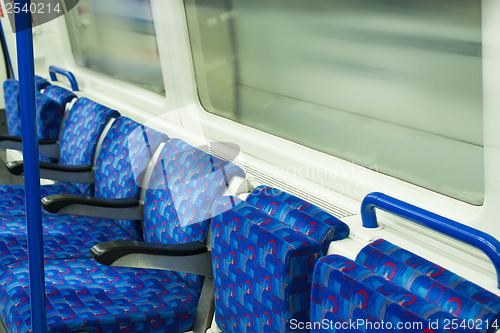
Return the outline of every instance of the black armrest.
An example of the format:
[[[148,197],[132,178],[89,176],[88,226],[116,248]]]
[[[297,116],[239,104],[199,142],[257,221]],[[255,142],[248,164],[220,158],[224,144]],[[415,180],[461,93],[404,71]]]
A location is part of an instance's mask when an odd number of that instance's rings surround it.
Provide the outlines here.
[[[61,180],[56,178],[43,177],[42,174],[52,172],[50,171],[56,172],[74,174],[80,174],[79,177],[82,177],[81,173],[87,174],[92,171],[92,165],[66,165],[44,162],[40,162],[40,178],[47,178],[57,180]],[[11,174],[18,176],[22,175],[24,172],[24,161],[13,161],[6,164],[7,168]],[[85,181],[80,181],[83,183]],[[77,181],[75,182],[81,182]]]
[[[0,135],[0,142],[8,141],[17,142],[22,142],[22,138],[20,136],[4,135]]]
[[[46,210],[52,213],[57,213],[75,215],[113,219],[130,220],[141,220],[143,217],[143,208],[141,203],[134,198],[108,199],[66,194],[58,194],[49,196],[42,198],[42,207]]]
[[[9,172],[14,175],[22,175],[24,172],[24,165],[23,161],[14,161],[6,163],[6,166]]]
[[[94,183],[95,175],[91,165],[64,165],[45,162],[40,162],[40,178],[50,179],[58,181],[68,182],[73,183]]]
[[[56,139],[45,139],[41,140],[38,140],[38,144],[41,145],[50,145],[58,143],[58,140]]]
[[[77,173],[88,172],[92,171],[92,166],[90,165],[64,165],[46,162],[39,162],[40,164],[40,169],[43,170],[50,170],[64,172],[73,173]]]
[[[190,273],[207,276],[213,276],[211,264],[211,252],[209,252],[207,246],[198,241],[179,244],[166,244],[132,241],[111,241],[95,245],[90,250],[91,255],[100,263],[104,265],[143,268],[150,268],[176,271]]]
[[[207,246],[198,241],[179,244],[167,244],[133,241],[111,241],[98,244],[92,247],[90,250],[91,255],[100,263],[104,265],[110,265],[118,259],[126,255],[134,253],[170,256],[188,256],[200,254],[207,252],[208,250]]]

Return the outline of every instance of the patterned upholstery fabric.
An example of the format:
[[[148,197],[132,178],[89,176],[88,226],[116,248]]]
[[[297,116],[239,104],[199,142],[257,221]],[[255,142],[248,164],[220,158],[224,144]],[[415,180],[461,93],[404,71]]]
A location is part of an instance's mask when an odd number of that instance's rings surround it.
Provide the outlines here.
[[[92,258],[89,251],[91,247],[100,243],[112,240],[131,240],[130,236],[119,227],[115,225],[110,225],[110,228],[103,228],[101,224],[99,229],[95,229],[90,232],[81,229],[73,232],[69,235],[56,234],[44,235],[43,239],[44,245],[44,252],[45,264],[48,260],[59,259],[84,258]],[[0,272],[5,267],[11,264],[18,263],[22,265],[27,265],[28,255],[28,243],[26,235],[19,236],[11,235],[0,237]],[[64,220],[59,220],[59,222],[64,224]],[[68,218],[68,216],[63,217]]]
[[[212,156],[178,139],[170,139],[163,148],[153,171],[145,198],[144,231],[146,241],[168,244],[183,243],[194,241],[206,242],[209,223],[212,215],[212,205],[215,199],[223,194],[233,176],[245,177],[243,170],[232,163]],[[197,288],[201,286],[200,278],[194,275],[181,273],[193,287]]]
[[[274,188],[265,186],[259,186],[253,190],[247,198],[246,202],[260,209],[298,231],[305,234],[319,242],[323,247],[324,252],[327,253],[329,244],[333,241],[347,238],[349,234],[349,227],[344,223],[335,217],[314,205],[304,200]]]
[[[397,323],[423,323],[419,332],[490,332],[491,328],[485,326],[500,321],[500,297],[421,257],[381,239],[366,246],[358,255],[355,262],[338,255],[328,256],[320,259],[315,268],[311,302],[311,320],[315,322],[326,320],[340,323],[345,322],[349,323],[361,319],[376,323],[385,322],[386,331],[397,332]],[[370,326],[355,327],[360,332],[370,332]],[[334,329],[318,329],[311,332],[334,332]],[[452,322],[458,323],[456,328],[451,327]],[[387,323],[393,324],[391,330]],[[449,330],[445,330],[447,322]]]
[[[68,112],[68,115],[65,121],[63,130],[60,140],[60,163],[64,165],[88,165],[93,163],[94,156],[99,136],[110,118],[117,118],[120,113],[83,97],[77,100],[77,101]]]
[[[58,215],[54,214],[50,216],[44,216],[42,221],[43,231],[43,235],[61,235],[71,237],[86,239],[88,234],[92,236],[95,233],[103,233],[107,235],[109,239],[121,237],[127,234],[112,220],[79,216]],[[13,235],[18,236],[26,236],[27,227],[25,218],[19,217],[3,217],[0,221],[0,237]]]
[[[258,187],[247,197],[246,202],[234,197],[221,198],[215,202],[212,224],[212,251],[216,291],[216,323],[225,332],[309,332],[304,329],[296,329],[290,325],[292,320],[303,322],[309,321],[310,293],[314,265],[318,258],[323,256],[328,246],[327,242],[347,235],[349,230],[347,226],[329,214],[303,200],[272,188]]]
[[[45,259],[91,258],[89,251],[92,246],[102,242],[113,240],[133,240],[127,232],[126,232],[112,220],[75,216],[53,214],[52,216],[47,216],[43,217],[42,222],[44,238]],[[0,220],[0,268],[16,262],[21,262],[27,260],[27,228],[25,218],[17,217],[5,217]]]
[[[51,260],[45,265],[47,318],[48,332],[154,332],[186,332],[192,325],[199,293],[186,285],[176,274],[167,271],[134,269],[118,267],[108,267],[97,264],[91,259],[79,259],[75,260]],[[28,270],[24,265],[12,264],[10,268],[5,270],[0,276],[0,312],[8,330],[12,332],[30,332],[31,326],[29,284]]]
[[[425,299],[436,307],[465,320],[470,320],[493,323],[496,317],[500,322],[500,298],[492,293],[440,266],[380,238],[367,246],[357,256],[356,261],[363,265],[368,269]]]
[[[57,139],[59,135],[60,128],[64,113],[64,108],[61,104],[45,95],[40,94],[42,93],[37,93],[36,99],[37,103],[37,117],[38,135],[38,139]]]
[[[70,103],[73,99],[78,97],[72,92],[62,87],[54,85],[52,85],[47,87],[43,93],[44,95],[53,100],[57,102],[63,106],[63,113],[65,108],[67,103]]]
[[[436,322],[438,327],[444,328],[446,321],[456,319],[453,315],[435,307],[424,299],[370,271],[366,267],[339,255],[332,255],[320,259],[317,263],[314,272],[311,301],[311,321],[322,323],[326,319],[330,326],[321,328],[316,326],[311,332],[323,332],[350,331],[339,329],[337,325],[357,323],[353,326],[344,326],[354,332],[399,332],[397,324],[416,325],[415,322],[423,326],[418,330],[408,330],[408,332],[429,332],[429,322]],[[431,332],[446,332],[446,330],[434,329]],[[385,326],[381,326],[382,320]]]
[[[35,76],[35,87],[37,91],[39,91],[46,88],[51,85],[46,79],[40,76],[36,75]]]
[[[79,98],[68,112],[62,131],[59,143],[60,147],[60,164],[65,165],[92,165],[99,137],[110,118],[115,118],[119,116],[118,112],[85,98]],[[92,191],[91,187],[87,184],[72,184],[77,187],[82,194],[91,195]]]
[[[125,198],[130,197],[139,199],[142,184],[144,175],[150,161],[159,144],[168,140],[168,136],[162,133],[146,127],[126,117],[120,117],[113,124],[107,134],[103,142],[96,163],[95,178],[95,196],[102,198]],[[142,229],[139,221],[134,221],[116,220],[115,222],[120,225],[126,230],[136,239],[143,239]]]
[[[0,185],[0,216],[25,216],[25,196],[24,185]],[[54,194],[72,194],[81,195],[80,191],[70,183],[60,182],[54,184],[41,186],[41,198]],[[43,214],[48,215],[49,213],[43,210]]]
[[[5,108],[9,135],[17,136],[21,136],[21,127],[19,105],[19,82],[14,79],[7,79],[3,85],[4,90]]]
[[[17,136],[21,136],[21,123],[20,119],[19,96],[19,81],[14,79],[7,79],[4,83],[4,94],[6,113],[7,120],[8,130],[9,135]],[[35,76],[35,84],[37,92],[51,85],[49,82],[43,78],[39,76]],[[43,137],[38,137],[41,139]]]

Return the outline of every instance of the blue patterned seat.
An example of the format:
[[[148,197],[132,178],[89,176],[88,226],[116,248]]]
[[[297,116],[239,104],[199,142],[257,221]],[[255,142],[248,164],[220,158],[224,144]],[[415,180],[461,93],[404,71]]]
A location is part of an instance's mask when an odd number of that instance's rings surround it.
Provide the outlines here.
[[[486,323],[492,324],[500,319],[500,297],[415,254],[380,239],[366,246],[358,255],[355,261],[336,255],[324,257],[316,264],[311,301],[311,320],[319,323],[325,319],[340,323],[344,322],[349,323],[361,319],[366,324],[355,328],[360,332],[370,332],[370,328],[385,322],[385,328],[393,327],[385,331],[396,332],[398,323],[422,323],[422,328],[418,331],[431,332],[449,332],[444,328],[447,322],[449,330],[453,321],[459,325],[453,330],[463,332],[468,331],[483,332],[490,331]],[[335,332],[330,326],[328,329],[315,329],[311,332]]]
[[[85,98],[80,98],[69,111],[63,126],[59,142],[60,160],[59,164],[66,165],[92,165],[99,137],[108,121],[112,118],[120,116],[118,112]],[[0,215],[15,216],[24,216],[25,212],[24,201],[24,185],[0,185]],[[54,185],[42,185],[42,197],[51,194],[77,193],[81,194],[90,195],[93,193],[93,188],[88,184],[80,184],[58,183]]]
[[[215,281],[216,310],[215,319],[219,328],[226,332],[291,332],[308,330],[295,330],[289,325],[292,320],[309,321],[310,293],[314,263],[325,254],[329,242],[347,237],[349,229],[344,223],[310,203],[281,191],[271,188],[262,186],[255,188],[245,201],[232,197],[222,198],[215,202],[212,225],[212,251]]]
[[[76,259],[60,259],[52,252],[46,252],[50,257],[45,266],[46,281],[47,323],[49,332],[118,332],[122,331],[141,332],[183,332],[189,330],[193,324],[200,292],[200,279],[196,276],[169,271],[136,269],[103,266],[90,259],[78,258],[80,252],[76,248],[73,253]],[[223,194],[233,176],[245,177],[244,172],[232,163],[213,157],[177,139],[171,139],[165,144],[155,165],[146,191],[144,210],[145,240],[160,243],[182,243],[194,240],[206,240],[207,228],[210,220],[212,203]],[[28,277],[26,266],[18,261],[7,264],[0,276],[0,312],[8,331],[28,332],[31,324],[29,309]],[[9,258],[23,258],[23,251],[10,251]],[[52,238],[53,242],[57,245],[58,238]],[[23,246],[17,242],[16,250]]]

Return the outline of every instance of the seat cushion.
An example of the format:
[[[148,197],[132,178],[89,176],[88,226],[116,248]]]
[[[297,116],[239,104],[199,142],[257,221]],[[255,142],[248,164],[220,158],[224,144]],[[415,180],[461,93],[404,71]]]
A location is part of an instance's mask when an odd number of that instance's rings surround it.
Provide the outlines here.
[[[0,185],[0,216],[25,216],[25,196],[24,185]],[[49,195],[58,194],[72,194],[81,195],[82,193],[76,187],[69,183],[59,182],[54,184],[41,186],[41,198]],[[54,215],[43,210],[42,213],[48,215]],[[85,193],[83,194],[87,195],[89,194]]]
[[[91,258],[90,252],[90,248],[99,243],[114,240],[133,240],[127,233],[112,221],[108,220],[95,219],[95,223],[85,223],[82,217],[66,216],[59,216],[58,219],[52,218],[49,224],[52,227],[55,223],[60,228],[54,229],[47,229],[45,224],[43,240],[44,244],[44,257],[46,260],[77,258]],[[0,270],[12,264],[24,264],[28,259],[28,242],[26,234],[20,235],[2,235],[0,238]],[[78,222],[83,222],[81,227]],[[67,225],[64,221],[68,221]]]
[[[92,235],[101,232],[108,235],[111,237],[119,236],[123,233],[123,229],[111,220],[80,216],[62,215],[52,214],[49,216],[43,216],[43,235],[49,235],[80,236],[80,238],[85,237],[86,233]],[[0,237],[13,235],[18,236],[25,236],[27,231],[26,222],[25,217],[2,217],[0,220]]]
[[[179,278],[177,274],[167,271],[134,269],[119,267],[110,267],[99,265],[91,259],[79,260],[51,260],[45,265],[47,322],[49,332],[180,332],[187,331],[192,326],[200,293],[193,290]],[[5,270],[0,276],[0,312],[7,328],[11,332],[29,332],[31,325],[28,269],[24,265]]]

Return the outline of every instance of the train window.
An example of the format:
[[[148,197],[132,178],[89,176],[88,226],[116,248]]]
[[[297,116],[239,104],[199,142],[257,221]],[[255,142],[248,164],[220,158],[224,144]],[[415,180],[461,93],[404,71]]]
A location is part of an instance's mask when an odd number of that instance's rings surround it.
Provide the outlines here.
[[[476,0],[252,0],[184,0],[200,101],[207,111],[259,129],[405,181],[475,205],[482,205],[484,198],[481,2]]]
[[[165,91],[151,9],[150,0],[81,0],[78,5],[65,16],[70,38],[72,50],[77,64],[144,88],[165,96]]]

